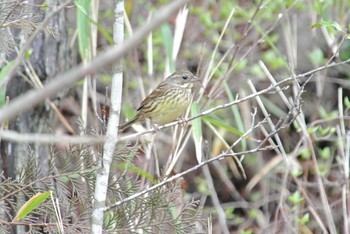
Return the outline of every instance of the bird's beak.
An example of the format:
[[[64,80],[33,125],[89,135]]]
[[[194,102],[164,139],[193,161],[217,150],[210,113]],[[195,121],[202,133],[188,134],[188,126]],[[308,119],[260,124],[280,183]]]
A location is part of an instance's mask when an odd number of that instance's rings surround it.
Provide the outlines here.
[[[196,82],[201,82],[201,81],[198,77],[194,76],[193,77],[191,82],[193,83]]]

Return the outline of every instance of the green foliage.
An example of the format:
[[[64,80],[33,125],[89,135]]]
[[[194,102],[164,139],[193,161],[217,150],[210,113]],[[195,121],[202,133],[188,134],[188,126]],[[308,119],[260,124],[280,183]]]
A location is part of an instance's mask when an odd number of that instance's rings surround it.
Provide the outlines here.
[[[252,229],[245,229],[247,230],[243,230],[239,233],[244,234],[253,234],[254,233]]]
[[[298,177],[302,175],[303,171],[300,169],[295,169],[291,171],[291,174],[296,177]]]
[[[321,118],[326,119],[332,119],[337,117],[338,115],[338,111],[336,110],[332,111],[328,111],[324,108],[321,106],[320,105],[319,113],[321,117]]]
[[[322,65],[320,64],[324,64],[326,60],[325,59],[323,53],[320,48],[317,48],[315,49],[308,54],[308,56],[313,65],[316,66],[316,67]]]
[[[305,159],[310,159],[311,155],[310,151],[308,150],[310,149],[305,148],[303,149],[302,149],[300,153],[302,158]]]
[[[198,202],[191,202],[187,204],[182,204],[178,202],[178,197],[180,196],[181,192],[177,185],[166,189],[163,188],[152,191],[147,197],[140,197],[133,200],[132,202],[121,205],[115,209],[108,212],[105,221],[105,229],[107,232],[128,233],[132,233],[132,230],[141,230],[146,233],[157,233],[159,230],[177,233],[185,233],[195,229],[196,223],[198,220]],[[133,225],[129,226],[132,220]]]
[[[340,60],[344,61],[350,59],[350,34],[347,35],[347,40],[345,41],[344,42],[341,46],[339,50],[339,56]],[[348,80],[349,78],[350,76],[348,76]]]
[[[334,28],[335,29],[338,31],[342,31],[342,29],[338,22],[332,21],[327,21],[321,20],[321,21],[316,23],[311,26],[313,28],[321,27],[321,26]]]
[[[330,147],[324,147],[323,149],[319,149],[319,154],[323,160],[327,160],[328,159],[331,157],[331,152]]]
[[[127,172],[134,172],[138,174],[142,177],[147,178],[150,182],[151,180],[152,184],[156,184],[157,182],[157,180],[151,175],[141,168],[137,167],[134,166],[126,163],[119,163],[121,164],[112,165],[112,168],[120,169],[124,169]]]
[[[204,116],[200,118],[206,122],[208,122],[216,126],[221,127],[234,134],[238,136],[242,136],[243,134],[243,133],[234,128],[230,125],[229,124],[225,124],[224,121],[217,119],[211,118],[213,117]]]
[[[276,54],[272,51],[268,50],[263,56],[264,61],[271,66],[271,68],[275,70],[281,68],[286,65],[284,58],[280,56],[276,56]]]
[[[77,7],[77,14],[76,12],[77,17],[78,39],[79,49],[80,55],[82,58],[82,60],[87,61],[91,59],[91,42],[90,23],[89,16],[90,12],[91,0],[78,0],[74,2]]]
[[[19,221],[24,218],[33,210],[37,208],[41,204],[50,196],[51,192],[52,191],[48,191],[44,193],[38,193],[36,194],[32,197],[21,207],[16,216],[14,219],[15,221]]]
[[[291,203],[292,202],[293,205],[297,205],[298,204],[302,201],[303,201],[303,197],[302,199],[300,192],[299,191],[295,191],[293,194],[288,197],[288,199]]]
[[[19,222],[32,222],[34,230],[38,231],[43,225],[33,225],[43,223],[46,232],[57,232],[56,226],[45,225],[45,222],[57,222],[56,215],[51,201],[46,199],[52,191],[45,192],[45,188],[53,188],[52,192],[56,195],[59,202],[65,232],[69,233],[86,228],[86,222],[90,220],[96,171],[96,163],[94,159],[93,147],[89,146],[75,145],[68,148],[62,152],[51,146],[49,161],[49,169],[48,176],[42,175],[41,171],[37,164],[37,155],[29,148],[29,159],[24,167],[20,169],[19,179],[10,180],[2,177],[0,185],[0,202],[7,205],[0,210],[7,210],[14,209],[18,213],[16,217],[8,217]],[[142,230],[147,233],[153,233],[157,230],[173,230],[177,233],[183,233],[195,230],[200,221],[198,202],[194,201],[185,203],[180,200],[182,189],[175,183],[149,192],[147,196],[142,196],[108,211],[104,218],[104,230],[110,232],[132,233],[132,229]],[[147,178],[153,183],[158,182],[146,172],[132,164],[137,148],[126,145],[119,145],[116,151],[112,169],[118,174],[124,176],[112,176],[109,181],[108,198],[107,203],[111,204],[136,193],[141,189],[140,184],[132,174],[135,173],[139,176]],[[4,233],[8,233],[5,224],[0,221],[0,230]],[[66,224],[71,217],[74,217],[74,223]],[[17,204],[24,204],[21,209],[17,211]],[[48,219],[38,219],[38,217],[51,217]],[[139,222],[134,223],[135,219]]]
[[[210,194],[208,189],[207,182],[205,179],[198,177],[196,178],[195,179],[196,186],[198,190],[198,191],[202,193],[203,194],[209,195]]]
[[[49,5],[48,4],[47,2],[43,2],[41,8],[40,6],[40,10],[45,11]]]
[[[168,60],[167,62],[169,65],[171,73],[175,71],[174,62],[176,61],[172,61],[173,51],[173,37],[172,32],[169,25],[168,24],[164,24],[161,28],[162,42],[163,40],[165,50],[167,55]]]
[[[298,219],[298,222],[303,225],[307,224],[310,220],[310,216],[309,213],[305,213],[307,214],[304,214],[302,218]]]
[[[344,103],[347,109],[350,109],[350,101],[348,97],[345,97],[344,99]]]

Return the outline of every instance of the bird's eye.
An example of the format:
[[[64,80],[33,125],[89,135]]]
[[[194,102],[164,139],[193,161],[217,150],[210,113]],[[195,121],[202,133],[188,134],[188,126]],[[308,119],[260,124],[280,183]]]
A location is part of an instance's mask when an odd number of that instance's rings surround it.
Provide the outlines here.
[[[182,77],[184,80],[188,79],[188,76],[184,76]]]

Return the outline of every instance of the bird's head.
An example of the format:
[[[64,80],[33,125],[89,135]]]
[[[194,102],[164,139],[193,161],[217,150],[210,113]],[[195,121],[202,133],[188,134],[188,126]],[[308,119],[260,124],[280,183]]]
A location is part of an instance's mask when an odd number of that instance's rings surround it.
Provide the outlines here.
[[[188,71],[185,70],[181,71],[177,71],[175,72],[166,79],[165,81],[169,84],[177,86],[184,88],[192,88],[194,82],[200,82],[200,79],[190,72]]]

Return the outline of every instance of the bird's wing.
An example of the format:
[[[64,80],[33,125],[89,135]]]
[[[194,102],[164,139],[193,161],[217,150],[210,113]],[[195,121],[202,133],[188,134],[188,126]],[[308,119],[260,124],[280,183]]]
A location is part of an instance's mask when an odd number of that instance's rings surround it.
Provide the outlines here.
[[[139,111],[143,108],[143,107],[147,105],[151,102],[155,101],[156,99],[160,97],[167,88],[166,86],[169,84],[163,82],[154,90],[142,101],[140,107],[136,110]]]

